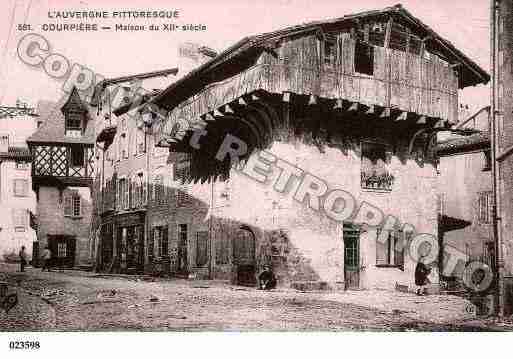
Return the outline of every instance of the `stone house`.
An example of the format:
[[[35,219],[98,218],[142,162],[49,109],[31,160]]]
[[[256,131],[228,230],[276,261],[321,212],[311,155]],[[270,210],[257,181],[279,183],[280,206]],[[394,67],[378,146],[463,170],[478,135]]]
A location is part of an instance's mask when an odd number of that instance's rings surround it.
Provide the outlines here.
[[[147,123],[150,146],[169,148],[169,156],[151,168],[146,198],[162,198],[162,213],[155,211],[151,217],[158,230],[147,233],[144,241],[147,271],[155,261],[164,272],[188,276],[229,279],[235,283],[253,285],[264,263],[272,265],[282,286],[327,288],[392,288],[396,285],[412,285],[417,253],[409,253],[410,245],[422,233],[437,235],[437,177],[434,147],[437,132],[447,129],[456,122],[459,89],[487,82],[489,75],[451,44],[400,6],[296,26],[273,32],[245,38],[162,91],[151,96],[140,110],[140,121]],[[438,282],[437,273],[433,271],[433,281]]]
[[[70,94],[60,103],[55,104],[40,121],[40,125],[35,133],[27,139],[33,160],[31,173],[33,190],[37,200],[36,210],[38,218],[37,239],[39,254],[47,245],[51,251],[55,265],[65,267],[88,266],[90,261],[89,241],[91,228],[91,216],[92,210],[91,193],[94,175],[94,126],[86,103],[81,99],[77,89],[73,88]]]
[[[491,268],[495,268],[495,245],[493,233],[493,220],[492,213],[493,201],[491,167],[490,120],[490,107],[487,106],[457,125],[454,129],[478,131],[474,134],[463,136],[454,134],[440,139],[436,149],[439,157],[439,172],[440,176],[439,189],[440,239],[444,246],[451,246],[467,256],[467,262],[461,262],[455,269],[445,273],[448,277],[462,277],[465,264],[469,262],[476,261],[487,264]]]

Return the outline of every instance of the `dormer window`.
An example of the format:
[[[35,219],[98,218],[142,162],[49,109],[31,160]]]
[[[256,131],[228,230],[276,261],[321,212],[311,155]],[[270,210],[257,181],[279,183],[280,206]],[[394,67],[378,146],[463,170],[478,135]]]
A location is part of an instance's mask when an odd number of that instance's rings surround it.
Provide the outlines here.
[[[83,121],[83,114],[82,112],[74,111],[69,111],[66,115],[66,124],[65,122],[66,130],[66,136],[73,137],[81,137],[82,135]]]

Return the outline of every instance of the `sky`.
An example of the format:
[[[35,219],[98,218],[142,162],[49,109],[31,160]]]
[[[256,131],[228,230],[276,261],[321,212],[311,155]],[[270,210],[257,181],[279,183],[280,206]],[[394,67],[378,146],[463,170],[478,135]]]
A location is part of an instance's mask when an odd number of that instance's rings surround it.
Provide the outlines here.
[[[178,65],[177,49],[180,43],[187,42],[199,43],[221,51],[244,37],[310,21],[339,17],[348,14],[395,5],[399,1],[360,0],[356,1],[344,0],[214,0],[207,1],[193,0],[130,0],[2,0],[0,8],[0,104],[5,106],[14,104],[19,99],[33,106],[41,99],[56,100],[62,95],[62,82],[48,76],[41,67],[31,67],[20,61],[16,51],[19,40],[27,33],[17,29],[18,24],[30,24],[33,32],[43,35],[50,44],[52,53],[62,54],[72,63],[79,63],[106,77],[113,77],[171,68]],[[489,0],[404,0],[401,4],[414,15],[451,42],[464,53],[488,71],[490,62],[489,37]],[[160,31],[128,32],[103,31],[95,32],[45,32],[40,29],[42,24],[56,22],[48,17],[48,12],[63,11],[101,10],[116,11],[129,9],[138,10],[179,10],[179,17],[176,21],[151,20],[156,23],[205,24],[207,31],[173,32]],[[460,92],[460,103],[468,104],[471,110],[476,110],[489,104],[489,90],[487,86],[476,86]],[[145,24],[140,20],[68,20],[61,21],[71,23],[82,22],[113,26],[118,23]],[[165,78],[154,81],[155,88],[163,88],[174,80]]]

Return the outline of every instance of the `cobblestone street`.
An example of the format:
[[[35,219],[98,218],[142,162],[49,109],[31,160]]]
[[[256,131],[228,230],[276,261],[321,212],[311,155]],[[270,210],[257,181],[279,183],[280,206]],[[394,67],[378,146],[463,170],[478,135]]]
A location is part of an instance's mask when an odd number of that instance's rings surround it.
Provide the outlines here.
[[[404,293],[380,291],[333,292],[301,292],[283,289],[270,292],[264,292],[251,288],[233,286],[220,281],[198,281],[153,279],[145,277],[120,277],[75,271],[43,273],[38,269],[28,268],[28,273],[18,273],[13,265],[0,264],[1,276],[17,289],[19,296],[19,305],[7,314],[0,313],[0,327],[2,331],[39,330],[118,330],[235,331],[276,330],[283,331],[306,330],[370,330],[374,331],[439,330],[487,330],[485,323],[477,321],[465,311],[466,302],[458,298],[437,296],[421,297]]]

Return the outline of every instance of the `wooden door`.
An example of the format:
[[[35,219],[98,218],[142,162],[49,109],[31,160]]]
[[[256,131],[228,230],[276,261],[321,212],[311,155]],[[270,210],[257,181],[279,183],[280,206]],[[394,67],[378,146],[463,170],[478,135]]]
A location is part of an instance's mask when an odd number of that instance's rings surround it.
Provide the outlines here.
[[[179,224],[178,227],[178,233],[177,266],[177,272],[180,274],[186,274],[189,272],[188,249],[188,228],[187,224]]]
[[[344,267],[345,289],[359,289],[359,275],[360,271],[359,254],[359,241],[360,235],[359,231],[356,227],[352,226],[344,225],[343,237],[344,241]]]
[[[255,250],[255,237],[252,231],[247,228],[241,228],[237,232],[233,242],[233,257],[237,272],[237,284],[241,285],[252,286],[256,285],[256,273]]]

